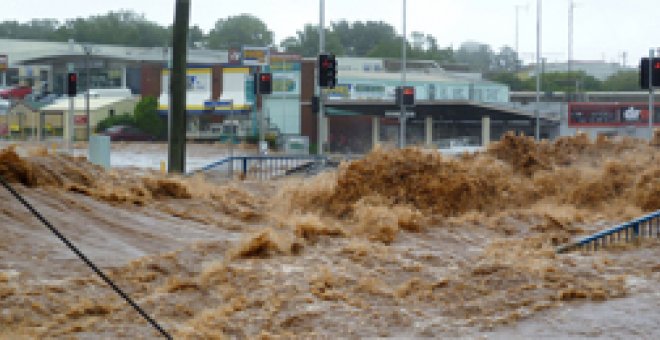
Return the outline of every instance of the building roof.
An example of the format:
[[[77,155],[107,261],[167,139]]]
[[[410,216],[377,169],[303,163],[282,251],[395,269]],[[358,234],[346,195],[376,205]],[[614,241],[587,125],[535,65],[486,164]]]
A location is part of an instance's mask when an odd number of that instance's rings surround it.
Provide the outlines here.
[[[77,42],[50,42],[13,39],[0,39],[1,52],[8,55],[10,68],[19,65],[32,65],[49,64],[55,59],[60,59],[64,57],[84,57],[83,43]],[[92,44],[92,54],[110,59],[121,60],[131,62],[165,62],[168,57],[168,49],[163,47],[133,47],[110,45]],[[189,49],[188,62],[204,64],[228,63],[228,51]]]
[[[89,103],[89,110],[94,111],[110,105],[118,103],[123,101],[134,100],[134,97],[99,97],[95,98],[90,96]],[[53,103],[45,106],[40,109],[43,111],[69,111],[69,97],[64,97],[54,101]],[[85,104],[86,104],[84,95],[79,95],[74,98],[74,110],[77,111],[85,110]]]
[[[405,79],[409,82],[440,83],[476,83],[501,85],[503,84],[487,81],[480,78],[482,77],[475,77],[474,74],[465,74],[440,71],[435,71],[431,72],[408,72]],[[352,79],[354,80],[361,79],[373,81],[385,81],[396,82],[401,80],[401,73],[389,72],[374,72],[354,71],[338,71],[338,78],[343,79]]]

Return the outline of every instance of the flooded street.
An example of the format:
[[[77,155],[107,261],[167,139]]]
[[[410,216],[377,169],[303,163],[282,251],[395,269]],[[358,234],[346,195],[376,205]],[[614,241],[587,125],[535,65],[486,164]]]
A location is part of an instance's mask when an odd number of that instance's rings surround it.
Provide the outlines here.
[[[43,149],[21,146],[0,151],[0,174],[14,184],[28,200],[176,338],[195,339],[251,338],[488,338],[659,338],[655,325],[660,317],[660,241],[651,238],[636,244],[617,244],[598,252],[555,253],[556,246],[660,208],[660,149],[641,140],[589,142],[583,135],[537,144],[528,138],[508,135],[481,154],[448,157],[416,149],[375,151],[359,160],[342,164],[338,170],[307,178],[296,177],[264,182],[244,181],[210,182],[201,175],[183,178],[121,167],[106,171],[77,158],[53,154]],[[0,195],[0,338],[155,338],[159,335],[4,190]],[[198,156],[215,155],[215,151],[199,149]]]

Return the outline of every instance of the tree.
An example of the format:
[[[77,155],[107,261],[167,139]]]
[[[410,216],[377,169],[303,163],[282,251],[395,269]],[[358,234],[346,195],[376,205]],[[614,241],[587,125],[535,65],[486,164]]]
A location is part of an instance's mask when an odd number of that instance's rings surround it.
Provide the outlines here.
[[[528,86],[528,84],[519,78],[514,72],[508,72],[499,72],[489,73],[484,75],[485,79],[503,84],[508,85],[511,91],[521,91],[532,90]]]
[[[603,91],[636,91],[640,90],[640,86],[639,81],[640,78],[639,71],[635,70],[634,71],[620,71],[613,75],[609,77],[603,82],[602,87]]]
[[[265,23],[258,18],[248,14],[241,14],[241,15],[220,19],[216,22],[215,27],[209,32],[208,39],[208,47],[212,49],[219,49],[240,48],[245,45],[252,46],[270,46],[273,42],[273,33],[269,30]]]
[[[319,51],[319,41],[318,26],[306,24],[303,30],[297,32],[297,37],[288,37],[282,41],[281,45],[288,53],[296,53],[306,57],[314,57],[318,55]],[[344,49],[337,34],[326,29],[326,51],[340,56],[344,54]]]
[[[194,46],[197,44],[204,46],[206,45],[206,37],[204,33],[201,28],[197,25],[196,25],[189,27],[189,45]]]
[[[363,22],[359,21],[351,23],[344,20],[331,24],[332,30],[338,37],[341,44],[348,55],[353,56],[364,56],[376,46],[380,44],[391,42],[396,39],[396,33],[394,27],[382,21],[369,21]]]
[[[600,91],[602,86],[600,81],[594,77],[587,74],[583,71],[574,71],[572,72],[553,72],[541,74],[541,87],[542,91],[559,91],[569,93],[574,93],[579,89],[580,92],[587,91]],[[524,82],[524,90],[531,91],[536,89],[536,76],[533,76]]]
[[[401,58],[402,46],[402,37],[396,37],[395,39],[388,41],[384,41],[378,44],[371,49],[366,55],[367,57],[382,58]],[[407,47],[407,52],[411,51],[409,44]],[[410,56],[412,60],[415,57]],[[407,54],[410,55],[410,53]]]
[[[492,64],[492,69],[498,71],[502,71],[513,72],[518,70],[520,66],[520,61],[517,53],[514,49],[509,46],[505,46],[500,49],[499,53],[493,56],[494,60]]]
[[[410,59],[417,59],[434,60],[443,63],[453,61],[453,52],[451,48],[439,49],[437,43],[437,39],[431,34],[426,35],[422,32],[413,32],[412,37],[413,43],[408,45],[408,49],[407,54]],[[400,39],[398,39],[400,47]]]
[[[167,130],[167,126],[163,120],[159,115],[157,111],[158,101],[153,97],[143,97],[136,105],[134,111],[135,126],[145,132],[158,138],[166,137]]]
[[[13,21],[7,21],[0,23],[0,37],[19,39],[29,39],[51,41],[65,41],[72,39],[81,42],[103,44],[118,44],[132,46],[143,46],[147,47],[162,46],[170,41],[168,29],[157,24],[146,20],[143,15],[139,15],[131,11],[119,11],[86,18],[67,19],[63,24],[53,19],[35,19],[23,24]]]
[[[110,127],[117,125],[126,125],[136,127],[145,132],[157,138],[164,138],[167,133],[167,125],[164,119],[159,116],[157,110],[157,100],[153,97],[143,97],[136,105],[132,116],[127,113],[120,115],[107,117],[98,123],[96,128],[97,132],[103,131]]]
[[[464,42],[454,56],[456,61],[466,63],[473,71],[482,72],[486,72],[493,69],[494,61],[494,54],[490,46],[486,44],[475,42]]]

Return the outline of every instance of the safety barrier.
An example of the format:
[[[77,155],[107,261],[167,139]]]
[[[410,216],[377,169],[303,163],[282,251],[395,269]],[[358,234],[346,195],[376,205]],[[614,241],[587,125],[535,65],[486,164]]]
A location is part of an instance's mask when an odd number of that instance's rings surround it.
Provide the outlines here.
[[[238,173],[245,179],[250,178],[261,180],[267,180],[292,174],[321,168],[328,162],[327,158],[323,156],[304,156],[294,155],[272,156],[253,156],[236,156],[224,158],[203,167],[190,173],[191,174],[200,172],[219,171],[226,171],[228,176],[231,177]]]
[[[572,243],[557,248],[557,253],[562,253],[574,250],[597,250],[615,242],[630,242],[645,237],[649,238],[654,236],[660,239],[660,210],[646,215],[636,219],[616,226],[581,239]]]

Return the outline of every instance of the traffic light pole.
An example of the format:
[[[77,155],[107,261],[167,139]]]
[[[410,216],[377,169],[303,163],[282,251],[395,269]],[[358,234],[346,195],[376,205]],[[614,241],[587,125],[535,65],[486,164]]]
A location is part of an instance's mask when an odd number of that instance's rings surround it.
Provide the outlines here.
[[[402,82],[400,94],[401,98],[399,98],[400,102],[400,129],[399,144],[401,149],[406,148],[406,107],[404,103],[403,96],[403,90],[406,85],[407,57],[406,34],[406,0],[403,0],[403,34],[402,45],[401,82]]]
[[[68,128],[67,132],[66,141],[68,152],[73,156],[73,145],[75,133],[74,118],[74,101],[75,97],[69,97],[69,112],[67,122]]]
[[[325,113],[324,102],[324,98],[322,88],[317,80],[317,90],[319,101],[319,105],[318,122],[317,124],[318,128],[317,135],[318,133],[317,144],[317,153],[319,156],[323,155],[324,137],[324,128],[325,130],[324,121]],[[323,54],[325,51],[325,0],[320,0],[320,12],[319,35],[320,44],[319,47],[319,54]],[[320,72],[321,70],[320,65],[317,65],[317,79],[320,79]]]
[[[648,113],[649,111],[649,140],[652,141],[654,136],[653,122],[654,118],[654,97],[653,74],[655,52],[654,49],[650,49],[649,52],[649,108]]]

